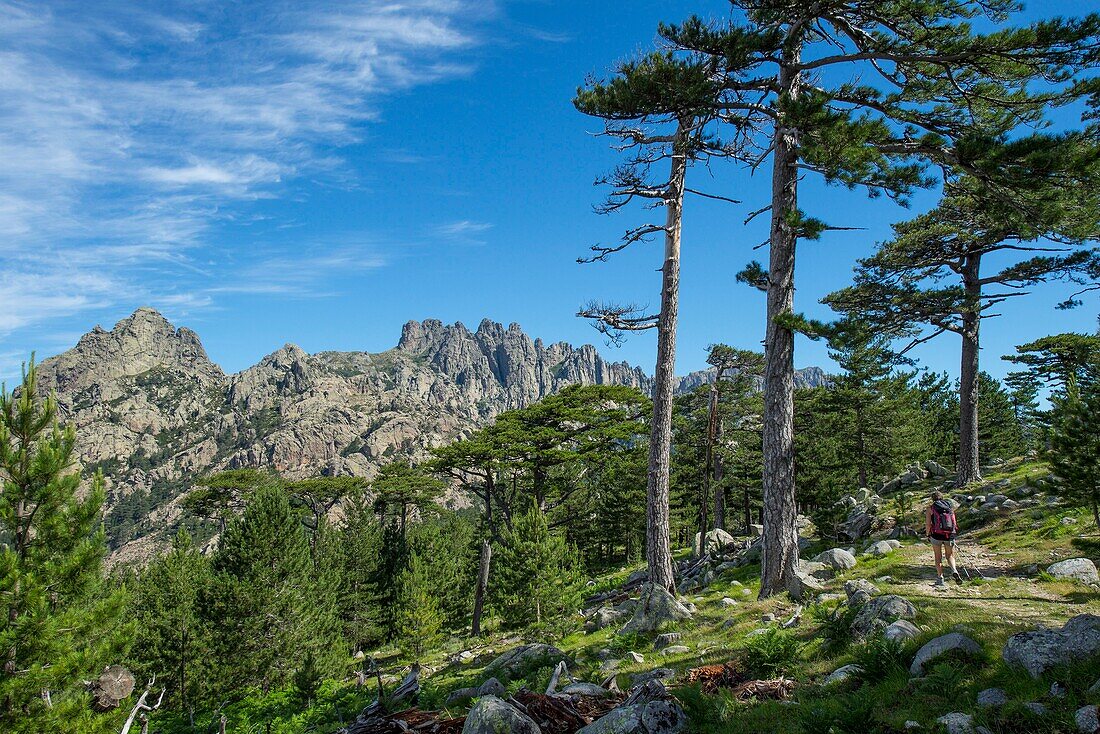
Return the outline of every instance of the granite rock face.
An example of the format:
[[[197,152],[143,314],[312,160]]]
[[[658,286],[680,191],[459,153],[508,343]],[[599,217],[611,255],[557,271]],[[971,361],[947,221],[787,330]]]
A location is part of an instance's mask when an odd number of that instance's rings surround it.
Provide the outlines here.
[[[627,385],[650,393],[653,379],[639,367],[604,360],[594,347],[532,340],[516,323],[506,327],[485,319],[475,331],[433,320],[407,322],[396,347],[384,352],[323,352],[312,355],[290,343],[237,374],[226,374],[210,360],[196,332],[174,326],[154,309],[140,308],[109,331],[98,327],[82,337],[73,349],[40,363],[40,390],[56,392],[62,416],[78,429],[78,455],[85,471],[102,469],[106,478],[108,527],[111,509],[140,492],[149,514],[129,531],[113,539],[113,561],[141,561],[164,539],[156,536],[179,516],[178,502],[195,476],[228,468],[269,467],[292,479],[322,474],[372,477],[380,465],[397,458],[423,459],[431,448],[468,435],[504,411],[524,407],[571,384]],[[707,382],[707,374],[697,373],[681,379],[681,391]],[[799,385],[810,385],[824,379],[819,369],[800,372]]]

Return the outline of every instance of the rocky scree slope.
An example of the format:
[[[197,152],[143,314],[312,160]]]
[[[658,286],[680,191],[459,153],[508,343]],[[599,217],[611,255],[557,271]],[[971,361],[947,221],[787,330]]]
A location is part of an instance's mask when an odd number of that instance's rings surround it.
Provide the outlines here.
[[[178,515],[177,501],[195,475],[228,468],[269,467],[293,479],[317,474],[371,476],[381,464],[398,457],[422,458],[430,448],[464,436],[506,410],[523,407],[570,384],[622,384],[649,391],[653,380],[640,368],[604,360],[593,347],[532,340],[516,323],[506,327],[485,319],[473,333],[460,323],[445,325],[436,320],[408,321],[395,348],[382,353],[326,352],[311,355],[290,343],[242,372],[227,375],[209,359],[196,332],[174,326],[153,309],[143,307],[108,331],[98,327],[83,336],[74,348],[40,364],[40,389],[56,391],[63,416],[77,425],[79,455],[86,471],[102,469],[107,480],[109,524],[126,524],[126,532],[113,534],[113,544],[126,555],[142,556],[147,543],[132,543],[151,529],[167,527]],[[706,383],[714,374],[703,371],[683,378],[684,390]],[[815,368],[802,372],[802,384],[820,384],[825,376]]]

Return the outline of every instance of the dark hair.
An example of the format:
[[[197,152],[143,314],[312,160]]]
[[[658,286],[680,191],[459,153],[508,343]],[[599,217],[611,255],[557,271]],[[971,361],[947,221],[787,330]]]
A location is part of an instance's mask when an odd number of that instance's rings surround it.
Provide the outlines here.
[[[943,498],[943,494],[939,491],[934,491],[932,494],[932,500],[935,501],[942,500]]]

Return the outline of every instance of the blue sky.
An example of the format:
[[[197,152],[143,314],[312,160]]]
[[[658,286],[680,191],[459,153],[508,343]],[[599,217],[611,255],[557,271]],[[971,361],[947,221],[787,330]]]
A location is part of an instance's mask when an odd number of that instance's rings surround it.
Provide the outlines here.
[[[653,335],[633,335],[623,348],[611,348],[574,312],[589,298],[657,304],[659,247],[645,244],[604,264],[576,265],[591,243],[611,242],[638,220],[636,213],[599,217],[590,209],[602,194],[591,182],[616,162],[595,122],[575,112],[569,100],[584,78],[651,46],[657,22],[696,12],[721,16],[727,3],[458,0],[199,2],[81,2],[0,0],[0,375],[10,379],[32,349],[44,356],[66,349],[96,323],[108,328],[139,306],[150,305],[199,332],[212,358],[230,372],[245,368],[288,341],[312,352],[330,349],[380,351],[395,345],[405,320],[433,318],[475,326],[483,318],[520,323],[532,337],[594,343],[608,356],[653,368]],[[763,298],[733,281],[765,234],[762,220],[746,229],[740,223],[767,196],[768,179],[719,170],[697,172],[696,186],[712,184],[744,205],[691,201],[685,216],[679,372],[701,368],[709,342],[757,346],[763,334]],[[908,213],[891,203],[809,183],[802,194],[803,207],[835,224],[864,227],[800,246],[797,306],[811,315],[827,316],[816,300],[849,281],[852,265]],[[1053,285],[1013,304],[983,328],[985,367],[997,375],[1007,370],[998,358],[1016,344],[1052,332],[1096,328],[1096,299],[1071,313],[1052,310],[1068,289]],[[916,352],[924,366],[955,372],[959,344],[945,336]],[[796,362],[828,366],[823,346],[802,340]],[[914,201],[915,212],[935,202],[925,194]],[[1100,2],[1084,2],[1076,10],[1100,9]]]

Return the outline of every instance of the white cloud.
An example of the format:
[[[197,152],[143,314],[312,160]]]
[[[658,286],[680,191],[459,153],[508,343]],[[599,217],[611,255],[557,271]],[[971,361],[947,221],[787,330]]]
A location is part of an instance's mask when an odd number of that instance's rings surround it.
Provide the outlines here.
[[[472,240],[474,236],[485,232],[491,229],[493,225],[489,223],[467,220],[461,220],[454,222],[443,224],[436,228],[436,233],[445,238],[456,240]]]
[[[232,289],[225,282],[260,284],[263,274],[283,292],[307,293],[322,275],[338,268],[331,256],[303,268],[257,249],[250,260],[216,251],[210,237],[220,223],[251,221],[250,201],[293,194],[295,180],[328,178],[336,185],[355,185],[354,175],[340,160],[339,147],[359,140],[362,126],[377,118],[380,99],[388,93],[470,72],[466,53],[480,43],[473,26],[494,12],[493,4],[474,0],[301,0],[254,0],[232,4],[126,0],[72,3],[61,0],[0,0],[0,270],[0,334],[132,298],[134,293],[167,294],[196,309],[213,303],[211,295]]]

